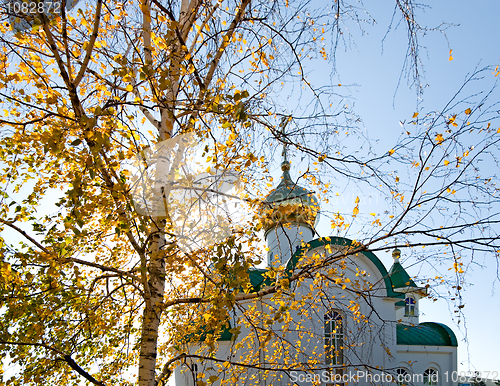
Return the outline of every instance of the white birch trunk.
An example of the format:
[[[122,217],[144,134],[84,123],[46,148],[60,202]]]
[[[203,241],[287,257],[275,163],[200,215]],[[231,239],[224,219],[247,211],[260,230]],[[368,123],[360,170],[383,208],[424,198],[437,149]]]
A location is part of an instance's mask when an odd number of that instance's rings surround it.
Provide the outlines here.
[[[140,348],[138,386],[158,386],[155,377],[155,369],[157,365],[157,352],[159,329],[164,302],[165,278],[165,262],[162,249],[165,244],[165,220],[155,219],[156,229],[152,230],[156,233],[150,246],[149,254],[150,260],[147,267],[148,279],[146,291],[147,297],[143,315]],[[180,64],[184,58],[178,58],[174,55],[171,63],[169,63],[170,87],[166,92],[160,108],[159,136],[161,140],[169,139],[173,136],[176,119],[177,97],[179,85],[178,80]],[[187,44],[190,29],[202,2],[198,0],[182,0],[180,8],[179,23],[181,38]],[[148,0],[142,0],[144,20],[143,25],[144,51],[146,63],[152,63],[151,52],[151,31],[149,7]],[[211,81],[225,48],[225,44],[222,44],[217,52],[202,85],[200,85],[200,98],[202,98]],[[240,23],[251,0],[242,0],[230,27],[226,33],[228,40],[232,35],[232,31]],[[181,43],[177,40],[176,47],[172,47],[173,52],[180,52]],[[198,111],[192,112],[194,118]],[[165,368],[162,374],[169,372]]]
[[[150,293],[150,298],[146,302],[143,313],[139,365],[139,369],[138,386],[155,386],[155,372],[157,357],[158,334],[164,299],[165,279],[165,263],[162,248],[164,244],[164,237],[159,226],[151,244],[150,255],[150,260],[148,268],[149,279],[148,282]]]
[[[163,248],[165,244],[165,220],[156,219],[155,226],[151,231],[155,233],[149,249],[149,263],[147,268],[148,276],[148,286],[147,297],[143,313],[139,361],[138,386],[156,386],[156,378],[157,352],[159,331],[164,301],[165,279],[165,264]],[[175,120],[175,112],[178,83],[177,79],[171,79],[171,87],[167,92],[166,108],[160,108],[159,138],[164,140],[172,137]],[[151,23],[148,1],[143,0],[143,28],[144,50],[146,63],[152,63],[151,50]],[[180,19],[185,19],[189,5],[189,0],[182,0],[180,15]],[[170,63],[171,68],[179,67],[179,63]]]

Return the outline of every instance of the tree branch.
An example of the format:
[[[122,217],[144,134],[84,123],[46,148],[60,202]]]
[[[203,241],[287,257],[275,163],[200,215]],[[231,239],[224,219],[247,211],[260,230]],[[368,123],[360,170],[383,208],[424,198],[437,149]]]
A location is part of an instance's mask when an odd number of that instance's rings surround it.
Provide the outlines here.
[[[74,81],[74,87],[77,87],[83,77],[91,57],[95,42],[96,38],[97,38],[100,20],[101,11],[102,7],[102,0],[97,0],[96,12],[94,22],[93,31],[87,47],[86,55],[83,62],[81,66],[78,74]]]
[[[105,383],[101,382],[97,380],[91,375],[82,368],[72,359],[70,355],[65,354],[59,350],[44,343],[17,342],[2,340],[0,340],[0,344],[11,345],[29,346],[38,347],[42,347],[48,350],[56,353],[74,370],[86,379],[92,383],[98,386],[105,386]]]

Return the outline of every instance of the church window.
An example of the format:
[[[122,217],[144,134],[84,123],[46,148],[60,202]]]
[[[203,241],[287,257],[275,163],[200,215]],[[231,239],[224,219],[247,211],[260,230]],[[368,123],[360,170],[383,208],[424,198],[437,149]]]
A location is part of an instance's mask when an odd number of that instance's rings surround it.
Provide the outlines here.
[[[405,300],[405,316],[414,316],[415,314],[415,308],[416,302],[415,297],[411,295],[407,295],[406,299]]]
[[[324,335],[325,357],[325,361],[327,365],[343,365],[343,339],[342,316],[339,312],[331,310],[324,315]]]
[[[435,369],[431,368],[429,368],[425,370],[423,375],[424,385],[433,386],[437,386],[438,384],[438,373]]]
[[[406,369],[402,368],[398,368],[397,370],[396,368],[396,382],[398,386],[404,386],[409,385],[409,380],[411,380],[411,379]]]

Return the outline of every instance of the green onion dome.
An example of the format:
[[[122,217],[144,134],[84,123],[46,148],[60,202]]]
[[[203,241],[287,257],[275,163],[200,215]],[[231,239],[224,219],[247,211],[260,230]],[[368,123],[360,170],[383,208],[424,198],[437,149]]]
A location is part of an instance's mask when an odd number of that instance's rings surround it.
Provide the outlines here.
[[[269,193],[263,203],[261,213],[261,218],[265,232],[278,225],[283,225],[293,223],[300,223],[309,225],[313,230],[319,219],[320,208],[319,203],[313,192],[309,191],[293,182],[290,176],[290,164],[286,157],[286,150],[284,150],[284,160],[281,166],[283,173],[281,181],[277,187]]]

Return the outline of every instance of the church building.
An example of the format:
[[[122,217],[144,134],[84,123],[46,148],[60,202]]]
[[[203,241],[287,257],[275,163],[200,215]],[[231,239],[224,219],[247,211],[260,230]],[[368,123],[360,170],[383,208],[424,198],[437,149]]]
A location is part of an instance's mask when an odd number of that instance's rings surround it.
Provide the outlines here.
[[[419,322],[420,310],[425,308],[427,288],[418,287],[400,263],[401,250],[393,249],[393,265],[387,269],[376,255],[355,241],[340,237],[316,237],[315,227],[320,213],[318,200],[313,193],[295,183],[290,176],[290,166],[285,150],[280,184],[267,196],[262,216],[268,252],[266,268],[247,270],[251,288],[241,293],[259,295],[241,303],[234,311],[221,333],[214,337],[208,331],[186,340],[186,352],[192,354],[200,352],[209,339],[216,347],[209,359],[192,355],[176,368],[168,381],[171,386],[195,386],[200,380],[207,384],[264,385],[282,386],[289,385],[424,385],[442,386],[456,385],[457,357],[457,340],[451,328],[438,322]],[[290,283],[290,291],[280,301],[275,292],[266,290],[275,286],[278,281]],[[253,320],[244,314],[248,310],[264,317],[264,322],[257,317]],[[271,267],[277,274],[273,278],[269,273]],[[236,366],[244,359],[247,366]]]

